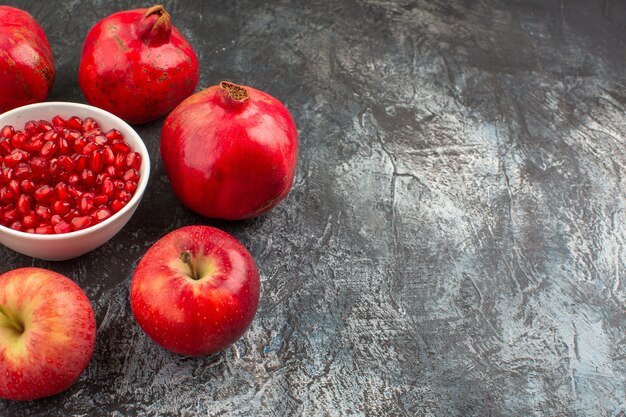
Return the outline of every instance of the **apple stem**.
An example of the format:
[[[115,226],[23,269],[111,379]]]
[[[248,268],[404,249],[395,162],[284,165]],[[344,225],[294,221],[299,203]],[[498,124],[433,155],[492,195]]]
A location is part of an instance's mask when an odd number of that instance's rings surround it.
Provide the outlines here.
[[[24,331],[24,327],[22,323],[18,320],[16,320],[12,315],[11,316],[1,304],[0,307],[0,313],[4,316],[11,326],[15,328],[19,333],[23,333]]]
[[[191,275],[192,279],[197,280],[199,279],[198,275],[193,263],[193,256],[191,252],[187,250],[186,250],[181,253],[180,258],[183,262],[189,266],[191,273]]]

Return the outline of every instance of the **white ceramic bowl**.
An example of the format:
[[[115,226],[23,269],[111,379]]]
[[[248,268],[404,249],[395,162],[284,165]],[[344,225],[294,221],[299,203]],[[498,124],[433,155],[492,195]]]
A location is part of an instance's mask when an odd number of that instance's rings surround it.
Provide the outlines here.
[[[24,124],[30,120],[51,120],[56,114],[66,119],[73,115],[82,118],[91,117],[96,120],[103,131],[114,128],[120,131],[129,145],[141,155],[142,159],[138,186],[132,198],[124,208],[103,222],[82,230],[63,234],[40,235],[17,231],[0,225],[0,243],[22,254],[46,260],[64,260],[77,257],[100,246],[117,234],[133,215],[139,204],[148,182],[150,171],[150,164],[149,155],[141,138],[128,124],[118,117],[104,110],[91,106],[77,103],[65,102],[46,102],[23,106],[0,115],[0,127],[7,125],[13,125],[16,129],[23,130]]]

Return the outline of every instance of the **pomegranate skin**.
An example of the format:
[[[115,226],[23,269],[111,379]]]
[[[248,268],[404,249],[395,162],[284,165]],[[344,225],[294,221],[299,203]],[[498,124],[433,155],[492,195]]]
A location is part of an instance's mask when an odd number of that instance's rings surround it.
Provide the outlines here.
[[[286,197],[292,185],[297,163],[298,141],[296,126],[287,108],[275,98],[263,92],[250,87],[221,82],[219,86],[212,86],[191,96],[180,104],[166,119],[162,130],[160,151],[166,172],[176,195],[187,207],[206,217],[236,220],[255,217],[266,213]]]
[[[78,74],[79,85],[87,101],[91,104],[111,112],[132,124],[143,124],[157,119],[167,114],[194,91],[199,78],[198,61],[192,46],[172,24],[168,13],[160,5],[147,8],[118,12],[100,21],[90,30],[83,45]]]
[[[28,104],[44,101],[48,96],[52,89],[56,75],[50,45],[44,31],[33,17],[25,11],[9,6],[0,6],[0,85],[2,89],[0,96],[0,113]]]

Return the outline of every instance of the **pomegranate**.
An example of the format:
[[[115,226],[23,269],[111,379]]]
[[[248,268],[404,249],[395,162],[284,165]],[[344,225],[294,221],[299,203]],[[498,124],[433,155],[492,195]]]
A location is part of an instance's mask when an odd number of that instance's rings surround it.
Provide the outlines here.
[[[129,202],[137,188],[140,175],[141,155],[133,150],[124,140],[123,135],[115,128],[104,133],[93,118],[81,119],[75,116],[65,119],[57,115],[50,121],[27,121],[23,131],[16,131],[13,126],[4,126],[0,131],[0,224],[19,231],[40,234],[57,234],[80,230],[104,221],[123,208]]]
[[[89,103],[109,111],[131,123],[138,124],[150,122],[168,113],[194,91],[199,77],[197,57],[192,47],[182,35],[171,23],[170,16],[161,5],[148,8],[126,11],[116,13],[102,20],[93,27],[88,34],[83,47],[78,74],[79,83],[84,95]]]
[[[255,217],[267,212],[285,198],[291,188],[297,163],[298,140],[296,126],[288,110],[279,100],[259,90],[223,81],[217,86],[213,86],[195,94],[184,101],[166,118],[162,132],[160,149],[166,172],[176,195],[187,207],[207,217],[235,220]]]
[[[0,113],[24,105],[44,101],[52,90],[55,78],[55,72],[52,53],[48,40],[43,30],[34,18],[28,12],[9,6],[0,6],[0,83],[2,90],[0,97]]]

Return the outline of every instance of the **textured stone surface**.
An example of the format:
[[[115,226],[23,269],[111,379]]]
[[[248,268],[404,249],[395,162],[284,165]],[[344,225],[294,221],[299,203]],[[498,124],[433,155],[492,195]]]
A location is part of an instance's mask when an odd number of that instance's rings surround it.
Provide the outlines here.
[[[447,1],[205,1],[167,1],[173,20],[197,50],[202,70],[199,89],[226,79],[258,87],[283,100],[293,113],[301,135],[300,163],[294,188],[287,200],[261,219],[236,223],[202,219],[176,202],[157,154],[161,121],[138,128],[153,158],[153,174],[144,201],[128,226],[108,244],[78,259],[60,263],[42,262],[0,249],[2,271],[27,265],[51,268],[75,279],[91,298],[99,321],[95,358],[77,384],[57,397],[29,403],[0,402],[1,416],[132,415],[236,415],[596,416],[623,417],[626,367],[626,244],[626,72],[626,2],[613,0]],[[217,226],[237,236],[257,259],[262,275],[261,307],[251,328],[235,346],[212,358],[182,358],[155,346],[138,328],[131,315],[127,293],[135,265],[149,246],[161,236],[179,226],[198,223]],[[59,74],[51,100],[84,101],[75,80],[80,48],[90,25],[114,11],[141,5],[130,1],[12,1],[35,15],[49,34]]]

